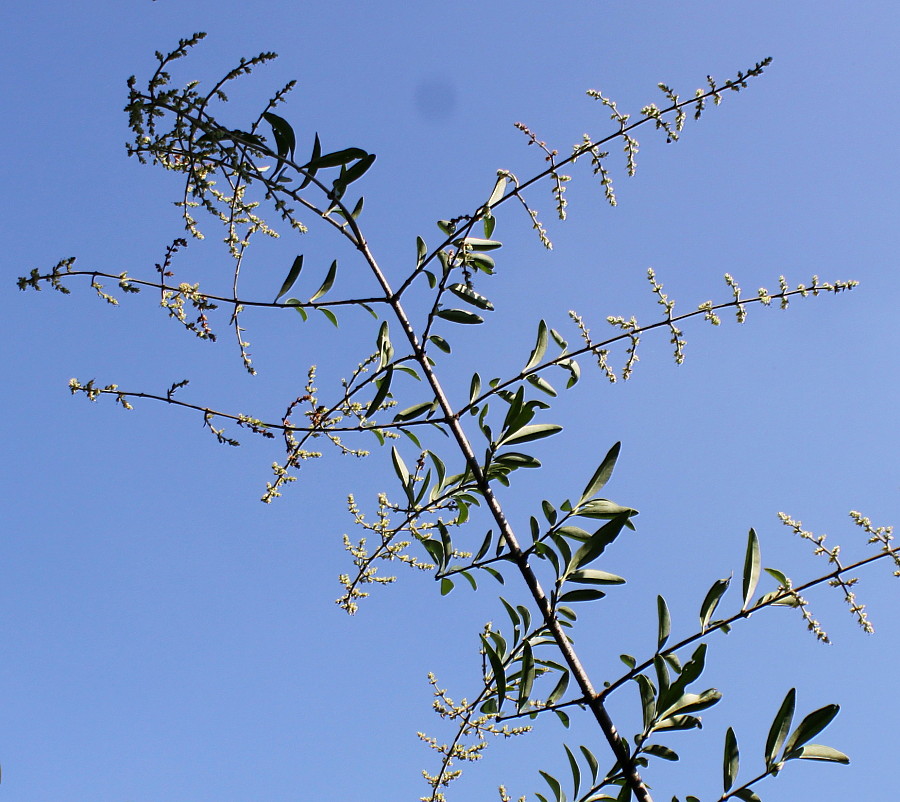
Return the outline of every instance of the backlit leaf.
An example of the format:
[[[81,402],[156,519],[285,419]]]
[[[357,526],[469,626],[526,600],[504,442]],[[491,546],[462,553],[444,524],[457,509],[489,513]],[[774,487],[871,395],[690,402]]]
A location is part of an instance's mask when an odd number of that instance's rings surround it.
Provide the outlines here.
[[[276,302],[291,289],[293,285],[299,276],[302,269],[304,255],[298,255],[295,259],[284,282],[275,299]]]
[[[331,288],[335,280],[337,268],[337,260],[334,260],[330,267],[323,283],[313,296],[308,300],[311,302],[315,301],[325,295]]]
[[[760,552],[759,541],[755,530],[751,528],[749,532],[746,552],[743,570],[743,602],[742,609],[745,609],[750,601],[757,585],[760,574],[761,557]]]

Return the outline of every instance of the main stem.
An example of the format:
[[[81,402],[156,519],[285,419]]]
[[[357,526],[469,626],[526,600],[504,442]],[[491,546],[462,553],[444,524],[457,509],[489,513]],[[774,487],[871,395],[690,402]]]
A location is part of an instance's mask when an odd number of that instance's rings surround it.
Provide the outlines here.
[[[512,528],[482,469],[469,440],[434,371],[398,297],[394,292],[370,251],[361,231],[356,227],[357,247],[365,258],[382,288],[388,301],[443,412],[449,427],[473,475],[500,533],[569,669],[602,731],[638,802],[654,802],[633,761],[624,742],[592,684],[588,675],[554,613],[549,600],[518,541]]]

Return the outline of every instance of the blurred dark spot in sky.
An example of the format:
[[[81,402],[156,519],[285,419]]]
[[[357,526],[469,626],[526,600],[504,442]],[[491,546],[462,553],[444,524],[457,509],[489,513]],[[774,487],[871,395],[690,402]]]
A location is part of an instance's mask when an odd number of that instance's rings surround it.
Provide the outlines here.
[[[442,122],[450,120],[454,116],[457,105],[457,91],[451,82],[443,78],[430,78],[419,81],[414,92],[414,105],[419,118],[429,122]]]

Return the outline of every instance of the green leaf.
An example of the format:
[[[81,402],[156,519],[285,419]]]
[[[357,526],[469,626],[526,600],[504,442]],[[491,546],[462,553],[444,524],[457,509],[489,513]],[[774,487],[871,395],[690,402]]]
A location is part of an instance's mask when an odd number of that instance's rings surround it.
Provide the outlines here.
[[[511,434],[501,438],[497,444],[499,446],[505,446],[523,443],[545,438],[553,435],[562,430],[562,426],[554,424],[534,424],[525,426],[519,429]]]
[[[645,731],[649,730],[656,716],[657,710],[655,689],[650,679],[642,673],[633,678],[639,688],[642,707],[643,723],[643,727]]]
[[[441,579],[440,588],[440,592],[442,596],[447,596],[452,590],[455,584],[449,578],[445,577]]]
[[[423,541],[423,545],[438,568],[442,568],[445,562],[445,554],[443,546],[440,541],[434,539],[431,539]]]
[[[433,407],[434,403],[433,401],[417,403],[416,404],[398,413],[394,417],[394,422],[404,422],[418,417],[424,414]]]
[[[335,314],[329,309],[325,307],[318,307],[318,311],[320,311],[337,329],[338,325],[338,320]]]
[[[541,363],[547,348],[549,337],[549,330],[545,321],[541,320],[538,326],[537,340],[528,362],[520,374],[524,374]]]
[[[646,753],[669,761],[679,761],[679,756],[675,751],[668,747],[658,744],[650,744],[642,750]]]
[[[561,674],[558,682],[548,696],[546,701],[547,705],[553,705],[563,696],[567,688],[569,681],[569,672],[565,669]]]
[[[396,474],[405,488],[410,484],[410,474],[403,460],[396,447],[392,447],[392,460],[394,469]]]
[[[735,734],[733,729],[730,726],[726,732],[723,761],[723,787],[726,794],[732,787],[739,771],[739,750]]]
[[[802,746],[826,728],[839,712],[840,708],[837,704],[829,704],[807,715],[801,722],[785,743],[785,758],[798,747]]]
[[[306,177],[300,185],[299,189],[304,189],[311,182],[317,171],[318,167],[311,166],[321,157],[321,144],[317,132],[315,135],[313,149],[310,161],[302,168],[306,173]]]
[[[370,155],[365,151],[359,148],[353,147],[337,151],[312,159],[305,167],[310,168],[314,168],[315,170],[345,165],[355,160],[365,158]]]
[[[453,243],[457,248],[481,252],[494,250],[502,247],[502,243],[498,241],[471,237],[467,237],[463,239],[457,240]]]
[[[428,339],[434,344],[437,348],[445,353],[451,353],[451,347],[444,338],[437,335],[430,335]]]
[[[387,321],[383,321],[380,327],[376,342],[377,349],[380,356],[380,368],[387,367],[393,355],[394,351],[389,338],[389,326]]]
[[[293,306],[300,315],[305,323],[308,318],[308,314],[305,309],[301,306],[302,302],[298,299],[294,298],[288,298],[284,303],[289,306]]]
[[[525,378],[530,384],[548,395],[552,397],[557,397],[558,393],[548,381],[536,374],[530,374]]]
[[[361,158],[357,163],[348,168],[342,174],[341,181],[344,185],[348,185],[362,177],[372,165],[376,158],[376,154],[367,154]]]
[[[265,112],[263,115],[264,119],[271,125],[276,144],[278,155],[282,158],[288,155],[293,158],[294,152],[296,145],[296,138],[292,127],[285,119],[271,112]]]
[[[481,390],[481,380],[479,374],[475,373],[472,377],[470,384],[470,391],[469,404],[473,403],[480,394]]]
[[[495,228],[496,219],[489,213],[484,216],[482,222],[484,235],[487,239],[491,237]]]
[[[532,648],[530,642],[526,641],[523,644],[523,651],[521,661],[521,674],[519,684],[519,694],[518,698],[517,711],[520,712],[527,707],[535,678],[535,667]]]
[[[831,747],[818,744],[808,744],[795,750],[791,754],[786,755],[786,759],[804,759],[849,764],[850,760],[847,755]]]
[[[621,515],[605,524],[594,533],[588,536],[583,544],[575,553],[567,568],[567,573],[586,566],[602,555],[606,547],[617,538],[628,517]],[[568,534],[570,530],[585,531],[575,527],[561,527],[556,531],[562,534]]]
[[[304,255],[298,255],[295,259],[284,282],[275,299],[276,302],[291,289],[298,277],[302,269]]]
[[[335,280],[337,268],[337,260],[334,260],[330,267],[323,283],[313,296],[309,299],[309,303],[315,301],[325,295],[331,288]]]
[[[705,631],[714,612],[720,600],[730,584],[731,577],[724,579],[716,580],[708,592],[701,606],[700,613],[700,620],[701,630]]]
[[[500,200],[504,196],[507,183],[507,178],[504,176],[499,176],[486,204],[486,206],[490,208]]]
[[[554,795],[556,802],[565,802],[566,797],[562,790],[561,785],[557,779],[542,770],[538,771],[550,787]]]
[[[456,309],[441,309],[436,312],[436,316],[448,321],[460,324],[479,324],[483,322],[483,318],[476,314],[468,311]]]
[[[580,507],[583,503],[597,494],[607,483],[613,471],[621,449],[621,443],[617,442],[610,449],[586,486],[576,507]]]
[[[449,286],[448,289],[458,297],[467,302],[480,309],[490,311],[494,309],[493,304],[485,297],[476,292],[464,284],[457,283]]]
[[[489,549],[492,539],[493,534],[492,530],[489,529],[483,541],[481,546],[473,559],[474,563],[482,559]]]
[[[495,683],[497,687],[497,708],[499,712],[506,694],[506,676],[502,661],[495,650],[486,637],[483,634],[481,637],[484,649],[490,663]]]
[[[709,689],[699,694],[684,694],[678,701],[668,708],[662,716],[666,718],[678,714],[692,713],[706,709],[714,705],[722,698],[722,694],[716,689]]]
[[[574,514],[579,517],[599,519],[609,519],[614,518],[620,515],[626,514],[629,518],[638,514],[637,510],[619,505],[607,499],[594,499],[579,506]]]
[[[373,398],[365,412],[364,417],[368,418],[377,410],[385,400],[389,392],[393,376],[393,368],[391,365],[385,372],[383,377],[375,382],[377,389]]]
[[[788,692],[777,713],[770,728],[765,745],[765,764],[767,769],[771,769],[773,765],[790,728],[795,707],[796,691],[793,687]]]
[[[760,552],[759,541],[755,531],[752,527],[749,531],[748,540],[743,570],[743,599],[742,610],[747,607],[757,586],[760,573],[761,557]]]
[[[658,595],[657,599],[658,617],[658,650],[662,648],[666,642],[669,636],[671,628],[671,619],[669,610],[666,602],[662,595]]]
[[[754,792],[748,788],[736,790],[733,795],[744,802],[762,802],[759,796]],[[693,802],[700,802],[693,797],[688,797],[687,802],[695,801]]]
[[[417,236],[416,241],[417,254],[416,263],[416,268],[420,267],[424,263],[427,253],[427,247],[425,241],[421,237]]]
[[[599,768],[599,762],[594,754],[586,747],[582,745],[579,747],[587,762],[591,771],[592,778],[592,782],[596,782]]]
[[[634,669],[637,663],[636,658],[630,655],[626,654],[620,654],[619,659],[630,669]]]
[[[598,589],[590,588],[586,588],[568,591],[558,599],[558,603],[572,603],[597,600],[604,597],[606,594]]]

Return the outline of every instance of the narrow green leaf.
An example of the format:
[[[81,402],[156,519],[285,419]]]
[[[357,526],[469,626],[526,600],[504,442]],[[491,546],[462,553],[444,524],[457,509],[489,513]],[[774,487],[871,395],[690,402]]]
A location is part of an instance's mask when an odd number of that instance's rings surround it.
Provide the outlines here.
[[[294,298],[289,298],[284,302],[286,305],[293,306],[300,315],[305,323],[308,319],[308,314],[305,309],[301,306],[302,302],[298,299]]]
[[[491,237],[495,228],[496,219],[489,213],[484,216],[482,222],[484,235],[487,239]]]
[[[304,189],[311,182],[317,171],[318,167],[311,166],[321,157],[321,142],[316,132],[311,158],[307,165],[303,168],[306,173],[306,177],[300,185],[299,189]]]
[[[417,403],[416,404],[398,413],[394,417],[394,422],[404,422],[419,417],[435,405],[433,401]]]
[[[495,250],[502,247],[502,243],[498,241],[472,237],[468,237],[463,239],[457,240],[453,244],[458,248],[463,248],[478,252]]]
[[[637,510],[619,505],[607,499],[594,499],[579,506],[575,512],[575,516],[598,519],[610,519],[626,513],[629,518],[638,514]]]
[[[373,398],[365,412],[364,417],[368,418],[377,410],[385,400],[389,392],[393,376],[394,367],[389,367],[385,372],[383,377],[375,382],[377,389]]]
[[[458,297],[467,302],[480,309],[490,311],[494,309],[493,304],[486,298],[465,285],[466,284],[456,283],[447,288]]]
[[[416,268],[420,267],[424,263],[427,253],[427,247],[425,241],[419,236],[417,236],[416,241],[417,256],[416,261]]]
[[[530,384],[548,395],[552,397],[557,397],[558,393],[548,381],[542,377],[536,374],[530,374],[525,378]]]
[[[665,760],[674,762],[679,760],[678,754],[670,748],[659,744],[650,744],[642,749],[646,753],[658,757]]]
[[[486,204],[486,206],[490,208],[500,200],[505,193],[507,182],[507,178],[504,176],[499,176]]]
[[[733,729],[730,726],[726,732],[725,739],[723,762],[723,787],[726,794],[732,787],[739,771],[739,750],[735,734]]]
[[[706,709],[717,703],[723,695],[715,689],[709,689],[699,694],[685,694],[674,704],[666,710],[662,717],[667,717],[679,714],[692,713]]]
[[[493,676],[497,689],[497,698],[498,712],[501,707],[506,694],[506,676],[502,661],[495,650],[483,634],[481,637],[486,654],[490,663]]]
[[[589,601],[594,601],[604,597],[606,594],[598,589],[592,588],[583,588],[569,591],[564,594],[558,599],[559,603],[573,603]]]
[[[481,379],[478,373],[474,373],[470,383],[470,389],[469,404],[473,403],[480,394],[481,390]]]
[[[594,496],[605,486],[612,474],[621,449],[621,443],[617,442],[610,449],[586,486],[577,505],[578,508],[586,501],[590,499]]]
[[[795,709],[796,691],[793,687],[788,692],[777,713],[770,728],[765,745],[765,764],[767,769],[771,769],[790,729],[793,715]]]
[[[620,576],[596,569],[584,569],[575,571],[568,575],[567,581],[582,584],[590,584],[609,585],[622,584],[627,581]]]
[[[484,322],[482,317],[474,313],[468,311],[457,309],[441,309],[436,312],[436,316],[445,320],[455,323],[461,324],[476,325]]]
[[[642,673],[633,678],[638,685],[641,699],[643,720],[643,727],[645,731],[649,730],[656,716],[657,710],[655,689],[650,679]]]
[[[583,544],[574,554],[567,568],[567,573],[585,567],[602,555],[608,545],[614,541],[621,531],[627,518],[624,514],[611,520],[585,539]],[[588,534],[579,527],[560,527],[558,532],[567,536],[575,535],[577,539],[581,540],[580,533]]]
[[[539,770],[540,775],[541,775],[550,787],[554,795],[556,802],[565,802],[565,796],[562,790],[561,785],[557,779],[543,770]]]
[[[669,610],[666,602],[663,596],[658,595],[657,599],[658,617],[658,650],[662,648],[668,639],[671,628],[671,619]]]
[[[438,568],[444,565],[445,559],[445,554],[443,546],[440,541],[434,539],[431,539],[423,541],[423,545]]]
[[[492,541],[492,530],[488,530],[480,548],[472,561],[477,562],[482,559],[489,549]]]
[[[354,220],[358,219],[363,209],[364,203],[364,197],[360,196],[360,197],[351,212],[351,216]]]
[[[565,669],[561,674],[559,679],[556,685],[548,696],[546,701],[547,705],[553,705],[563,696],[567,688],[569,681],[569,672]]]
[[[396,447],[392,447],[392,461],[395,472],[405,489],[408,486],[410,481],[410,473]]]
[[[335,280],[337,268],[337,260],[334,260],[330,267],[323,283],[314,295],[308,300],[311,302],[315,301],[325,295],[331,288]]]
[[[335,314],[329,309],[325,307],[318,307],[318,311],[319,311],[331,322],[333,326],[338,327],[338,320]]]
[[[365,151],[359,148],[353,147],[323,155],[313,159],[306,165],[307,168],[322,169],[345,165],[355,160],[365,158],[370,155]]]
[[[434,344],[437,348],[445,353],[451,353],[451,347],[444,338],[437,335],[430,335],[428,339]]]
[[[564,748],[569,762],[570,768],[573,778],[573,795],[577,797],[579,793],[581,782],[581,771],[575,758],[568,746],[564,744]]]
[[[510,435],[501,438],[497,445],[507,446],[542,439],[553,435],[562,430],[562,426],[554,424],[535,424],[522,427]]]
[[[296,139],[293,129],[287,120],[271,112],[266,112],[263,116],[266,121],[271,125],[275,139],[279,157],[284,157],[288,155],[293,158],[294,152],[296,145]]]
[[[734,796],[744,802],[762,802],[761,798],[754,792],[748,788],[735,791]],[[700,802],[694,797],[689,797],[685,802]]]
[[[708,592],[701,606],[700,613],[700,622],[701,630],[705,631],[714,612],[720,600],[730,584],[731,577],[724,579],[716,580]]]
[[[747,607],[757,586],[760,574],[761,558],[758,536],[752,527],[749,531],[748,540],[743,570],[743,599],[742,610]]]
[[[536,343],[528,362],[521,372],[523,374],[540,364],[546,352],[549,336],[549,332],[548,327],[545,321],[541,320],[539,324]]]
[[[387,321],[383,321],[380,327],[376,342],[376,344],[380,357],[380,367],[385,368],[392,358],[394,351],[389,338],[389,326]]]
[[[304,255],[298,255],[295,259],[284,282],[275,298],[275,302],[289,291],[299,276],[302,269]]]
[[[535,667],[532,648],[530,642],[526,641],[523,644],[523,649],[521,661],[518,702],[516,711],[520,712],[527,707],[535,678]]]
[[[342,174],[341,179],[344,184],[348,185],[362,177],[372,165],[376,158],[376,154],[368,154],[351,166]]]
[[[801,722],[785,743],[785,757],[798,747],[802,746],[826,728],[839,712],[840,708],[837,704],[829,704],[807,715]]]
[[[586,760],[591,771],[592,778],[592,782],[596,782],[599,768],[599,762],[590,749],[584,746],[580,746],[580,749]]]
[[[791,754],[786,756],[786,759],[804,759],[849,764],[850,760],[847,755],[831,747],[817,744],[808,744],[798,749],[794,750]]]

